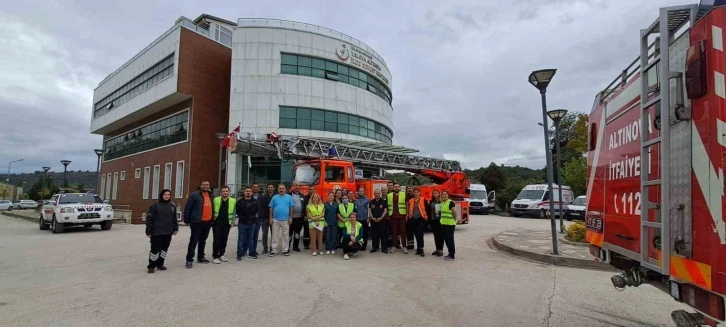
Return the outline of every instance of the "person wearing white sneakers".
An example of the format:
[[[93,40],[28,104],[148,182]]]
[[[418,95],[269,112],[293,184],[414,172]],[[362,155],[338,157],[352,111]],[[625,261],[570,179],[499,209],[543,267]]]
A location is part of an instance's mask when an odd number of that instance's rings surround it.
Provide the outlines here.
[[[229,197],[230,193],[230,190],[228,186],[223,186],[220,191],[221,195],[216,197],[212,200],[213,212],[212,233],[213,231],[213,263],[218,264],[222,262],[227,262],[228,260],[224,255],[226,251],[229,233],[235,217],[236,199]]]
[[[320,198],[320,194],[314,193],[310,197],[310,202],[307,206],[306,211],[309,224],[308,224],[310,240],[310,246],[313,256],[317,256],[319,251],[322,255],[323,245],[323,230],[325,227],[325,207]]]
[[[344,226],[344,230],[342,239],[343,243],[344,260],[349,260],[349,255],[357,256],[358,253],[362,247],[363,242],[364,242],[362,233],[361,232],[362,224],[357,221],[355,211],[350,215],[350,219],[346,222]]]
[[[335,200],[335,196],[334,192],[328,192],[328,201],[324,204],[325,216],[325,221],[326,225],[324,233],[325,243],[325,254],[327,255],[334,254],[340,240],[339,231],[337,224],[337,216],[339,203]]]

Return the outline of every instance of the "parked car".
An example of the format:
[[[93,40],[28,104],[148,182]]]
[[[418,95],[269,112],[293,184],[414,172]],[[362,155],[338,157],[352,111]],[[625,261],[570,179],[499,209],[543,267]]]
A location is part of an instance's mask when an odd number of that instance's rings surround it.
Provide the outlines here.
[[[580,220],[584,220],[586,209],[586,196],[579,196],[574,200],[572,204],[568,205],[565,211],[565,218],[569,221],[575,219]]]
[[[11,201],[7,200],[0,200],[0,210],[7,210],[9,211],[14,209],[13,204]]]
[[[83,226],[88,228],[94,225],[100,225],[102,230],[110,230],[112,226],[113,222],[114,213],[111,205],[106,204],[98,195],[90,193],[64,193],[54,195],[50,200],[48,205],[44,205],[41,211],[39,219],[39,230],[50,230],[55,234],[64,232],[67,227],[78,226]]]
[[[14,209],[35,209],[38,205],[39,204],[35,201],[31,200],[20,200],[13,204]]]

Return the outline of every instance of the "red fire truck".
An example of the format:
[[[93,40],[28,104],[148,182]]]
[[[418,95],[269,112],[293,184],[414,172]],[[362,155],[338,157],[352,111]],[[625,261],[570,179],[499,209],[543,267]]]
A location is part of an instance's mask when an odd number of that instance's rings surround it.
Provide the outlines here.
[[[430,201],[434,190],[449,192],[449,196],[456,204],[457,224],[467,224],[469,220],[468,202],[470,182],[457,161],[432,158],[414,155],[415,150],[402,147],[369,142],[349,141],[310,137],[280,136],[275,133],[270,133],[256,139],[251,137],[238,139],[236,154],[265,157],[274,157],[285,161],[294,160],[293,171],[293,181],[301,184],[302,193],[307,194],[312,188],[321,196],[338,189],[347,189],[355,192],[362,186],[368,198],[373,198],[374,190],[386,186],[388,181],[380,177],[364,178],[357,172],[360,167],[379,169],[379,177],[383,170],[401,170],[417,174],[429,178],[433,183],[422,185],[415,185],[421,192],[421,196]]]
[[[610,279],[616,288],[651,284],[671,294],[674,299],[692,307],[696,312],[674,311],[671,315],[677,326],[722,325],[725,319],[726,267],[726,226],[724,219],[724,169],[726,165],[726,108],[724,34],[726,21],[726,2],[710,0],[697,5],[686,5],[662,8],[656,21],[640,31],[640,56],[596,97],[589,120],[586,238],[593,256],[623,271]]]

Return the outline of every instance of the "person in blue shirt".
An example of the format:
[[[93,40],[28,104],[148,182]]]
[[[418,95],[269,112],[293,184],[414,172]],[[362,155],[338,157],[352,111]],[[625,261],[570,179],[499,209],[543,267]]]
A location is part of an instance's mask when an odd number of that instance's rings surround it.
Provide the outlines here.
[[[367,247],[369,230],[369,225],[368,221],[369,217],[369,209],[370,201],[365,195],[365,191],[364,187],[360,187],[358,191],[358,196],[354,202],[356,212],[357,220],[362,224],[361,231],[361,236],[363,240],[361,251],[365,251]]]
[[[273,239],[272,244],[272,249],[269,255],[271,257],[276,256],[281,245],[282,247],[282,255],[289,256],[289,234],[290,225],[292,222],[292,208],[295,206],[291,195],[286,193],[286,188],[284,184],[280,184],[278,187],[278,194],[274,195],[271,200],[269,206],[270,210],[269,221],[272,228]]]

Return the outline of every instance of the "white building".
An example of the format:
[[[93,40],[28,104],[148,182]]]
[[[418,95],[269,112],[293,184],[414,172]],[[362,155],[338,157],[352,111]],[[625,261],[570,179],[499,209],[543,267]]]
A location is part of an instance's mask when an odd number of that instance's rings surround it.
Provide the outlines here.
[[[348,35],[319,26],[297,22],[269,19],[239,19],[232,35],[232,56],[229,123],[230,129],[241,125],[240,137],[246,137],[250,133],[259,135],[274,132],[278,134],[391,144],[393,133],[391,98],[392,77],[383,58],[366,44]],[[229,155],[227,165],[227,184],[244,184],[248,181],[269,182],[290,180],[290,163],[253,158],[249,179],[247,158],[243,156]]]

